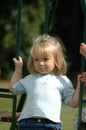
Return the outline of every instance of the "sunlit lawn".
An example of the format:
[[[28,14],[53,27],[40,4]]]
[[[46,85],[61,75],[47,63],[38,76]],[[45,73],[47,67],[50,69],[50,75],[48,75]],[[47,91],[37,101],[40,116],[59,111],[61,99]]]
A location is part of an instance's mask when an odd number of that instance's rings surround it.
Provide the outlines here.
[[[61,118],[63,127],[63,130],[74,130],[73,124],[74,118],[76,114],[78,109],[72,108],[64,104],[62,106]]]
[[[73,125],[73,120],[75,115],[77,111],[77,109],[75,109],[63,104],[62,107],[61,117],[63,128],[63,130],[74,130]],[[1,99],[0,100],[0,110],[3,109],[1,110],[6,110],[6,109],[10,110],[11,102],[10,100],[6,99],[5,100]],[[10,123],[7,123],[3,122],[5,123],[0,123],[0,130],[9,130],[10,125],[8,124]],[[9,82],[4,81],[0,81],[0,87],[5,87],[5,88],[9,87]]]

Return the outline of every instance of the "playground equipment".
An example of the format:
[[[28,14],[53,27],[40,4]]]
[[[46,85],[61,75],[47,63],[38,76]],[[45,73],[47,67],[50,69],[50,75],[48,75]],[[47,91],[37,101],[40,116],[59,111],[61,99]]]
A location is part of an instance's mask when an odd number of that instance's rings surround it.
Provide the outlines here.
[[[24,104],[26,97],[26,95],[25,94],[21,95],[20,99],[17,106],[16,107],[17,102],[17,98],[16,95],[10,93],[9,89],[4,89],[0,88],[0,97],[3,98],[8,98],[12,99],[12,112],[6,111],[0,111],[0,121],[5,122],[11,122],[11,125],[10,130],[16,130],[17,128],[17,124],[16,124],[18,116],[19,116]],[[48,0],[46,0],[45,3],[45,20],[43,33],[48,34],[49,32],[50,25],[53,19],[54,14],[59,0],[55,1],[57,0],[53,0],[53,2],[51,2]],[[20,46],[20,42],[21,30],[21,16],[22,4],[22,0],[18,0],[18,14],[17,25],[17,29],[16,44],[16,51],[15,53],[17,59],[19,55]]]

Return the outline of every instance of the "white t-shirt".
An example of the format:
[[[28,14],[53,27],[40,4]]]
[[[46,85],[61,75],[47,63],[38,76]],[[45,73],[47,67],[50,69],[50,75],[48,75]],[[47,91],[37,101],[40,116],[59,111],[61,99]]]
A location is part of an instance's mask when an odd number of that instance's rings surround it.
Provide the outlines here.
[[[67,105],[73,95],[74,91],[74,90],[73,86],[71,82],[67,77],[63,75],[57,76],[52,73],[43,75],[38,73],[36,74],[31,74],[27,76],[19,81],[13,86],[13,90],[16,95],[23,93],[25,93],[27,94],[27,98],[22,112],[18,120],[18,121],[25,118],[36,117],[46,118],[51,120],[52,121],[57,122],[61,122],[60,119],[61,103],[62,99]]]

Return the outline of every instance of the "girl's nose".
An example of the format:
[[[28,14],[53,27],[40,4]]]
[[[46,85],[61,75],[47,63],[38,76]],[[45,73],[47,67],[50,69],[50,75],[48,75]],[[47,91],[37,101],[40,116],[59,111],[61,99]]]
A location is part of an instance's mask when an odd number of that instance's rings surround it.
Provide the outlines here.
[[[40,61],[39,64],[42,65],[45,63],[42,61]]]

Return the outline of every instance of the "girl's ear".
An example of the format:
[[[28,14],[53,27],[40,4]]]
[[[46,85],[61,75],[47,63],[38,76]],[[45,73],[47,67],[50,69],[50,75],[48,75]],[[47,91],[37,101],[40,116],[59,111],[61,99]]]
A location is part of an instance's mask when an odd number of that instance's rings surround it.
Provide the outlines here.
[[[59,67],[57,63],[55,63],[56,68],[60,69],[59,68]]]

